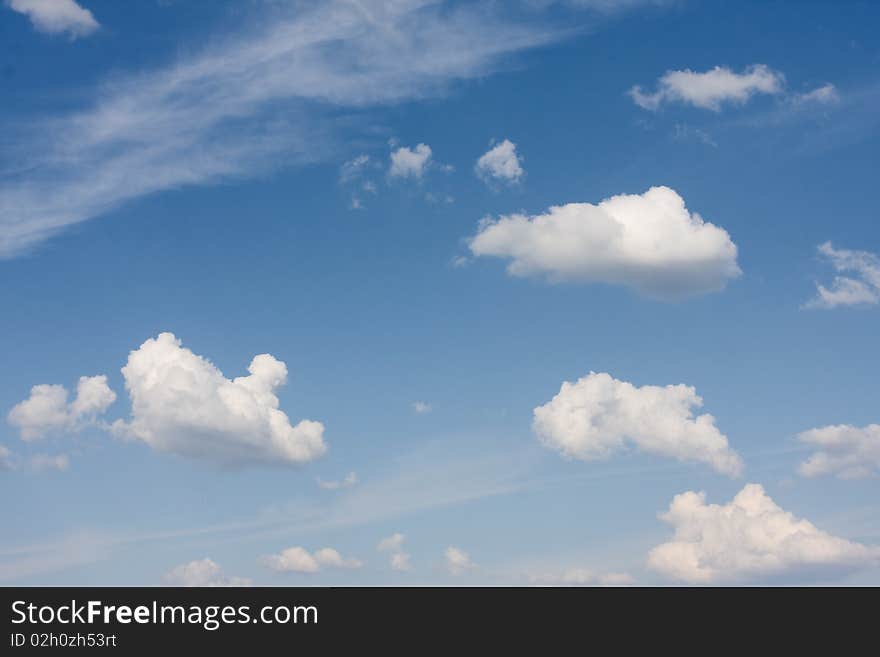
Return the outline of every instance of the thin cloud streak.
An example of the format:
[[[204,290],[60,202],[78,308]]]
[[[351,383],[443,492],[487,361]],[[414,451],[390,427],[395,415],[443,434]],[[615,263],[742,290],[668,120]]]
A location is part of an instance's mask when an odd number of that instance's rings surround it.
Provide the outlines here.
[[[192,528],[150,531],[89,532],[89,553],[100,551],[101,557],[107,558],[117,549],[132,545],[182,539],[205,538],[215,547],[219,542],[248,540],[277,536],[309,534],[326,530],[366,525],[381,520],[402,517],[427,510],[464,504],[488,497],[515,493],[528,487],[528,455],[475,456],[458,460],[440,459],[441,451],[439,445],[419,450],[397,460],[390,476],[358,486],[356,492],[346,491],[330,500],[297,499],[281,506],[265,509],[252,519]],[[0,547],[0,581],[12,581],[47,573],[60,571],[88,562],[85,558],[63,559],[75,537],[62,536],[42,543],[19,546]]]
[[[74,113],[36,122],[0,161],[0,257],[15,256],[71,225],[102,215],[128,201],[159,191],[257,175],[272,168],[327,159],[341,128],[334,114],[395,103],[442,93],[451,82],[484,76],[502,65],[501,57],[563,38],[560,30],[510,22],[483,6],[469,5],[446,10],[441,3],[424,0],[393,2],[335,0],[308,4],[305,10],[275,16],[263,26],[251,26],[246,35],[222,40],[193,57],[153,72],[116,79],[99,87],[93,106]]]

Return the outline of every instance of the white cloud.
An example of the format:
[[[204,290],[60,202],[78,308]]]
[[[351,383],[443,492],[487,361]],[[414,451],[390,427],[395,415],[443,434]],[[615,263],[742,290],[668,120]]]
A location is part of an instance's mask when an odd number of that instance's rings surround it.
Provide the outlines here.
[[[500,442],[493,449],[483,440],[476,440],[472,436],[424,442],[400,454],[384,465],[384,475],[371,477],[362,484],[356,495],[324,496],[310,500],[301,499],[280,505],[272,504],[255,517],[251,510],[224,523],[196,523],[182,527],[177,524],[149,529],[132,524],[86,532],[88,541],[80,541],[77,533],[75,545],[71,545],[71,535],[64,531],[36,544],[20,545],[0,532],[0,582],[52,573],[75,565],[107,558],[123,549],[138,549],[172,537],[177,540],[192,539],[213,549],[217,540],[253,537],[255,533],[275,532],[295,526],[302,535],[325,535],[328,531],[394,522],[431,510],[462,508],[475,501],[502,497],[526,490],[544,488],[551,480],[531,477],[534,460],[527,446],[515,450]]]
[[[10,450],[4,446],[0,445],[0,471],[9,470],[13,469],[12,456]]]
[[[562,32],[532,24],[516,24],[492,7],[472,4],[452,7],[424,0],[402,0],[394,2],[330,0],[318,3],[274,3],[270,20],[260,11],[232,37],[214,35],[207,46],[185,48],[191,54],[150,72],[117,76],[83,97],[95,98],[93,105],[69,113],[36,120],[29,130],[16,126],[13,141],[5,138],[0,163],[0,229],[0,257],[16,255],[67,226],[102,215],[128,201],[163,190],[264,174],[271,168],[333,159],[339,153],[337,143],[352,130],[352,114],[364,109],[408,101],[442,93],[451,81],[478,78],[495,70],[503,55],[557,40]],[[347,111],[347,119],[339,120],[340,108]]]
[[[323,548],[315,551],[315,557],[320,565],[330,567],[352,569],[360,568],[364,563],[354,558],[344,559],[338,551],[332,548]]]
[[[615,379],[607,373],[591,373],[574,383],[564,381],[558,394],[549,402],[534,409],[533,430],[544,444],[568,457],[586,461],[604,459],[626,448],[628,443],[645,452],[676,458],[681,461],[705,463],[717,471],[730,476],[739,476],[743,467],[740,457],[729,447],[727,439],[716,427],[714,417],[708,413],[694,417],[693,409],[701,407],[703,402],[693,387],[684,385],[650,386],[637,387],[630,383]]]
[[[468,553],[454,546],[450,546],[445,549],[444,556],[446,569],[452,576],[459,576],[464,574],[470,570],[476,568],[476,564],[473,563]]]
[[[861,428],[849,425],[837,425],[815,428],[801,433],[796,437],[801,441],[819,449],[804,462],[799,465],[799,471],[802,476],[809,477],[831,474],[848,479],[860,478],[880,474],[880,425],[872,424]]]
[[[400,147],[391,152],[389,174],[392,177],[421,179],[430,163],[432,156],[432,149],[427,144],[419,143],[414,148],[404,147]]]
[[[765,492],[759,484],[748,484],[726,505],[706,504],[705,493],[689,491],[675,496],[667,512],[659,516],[676,529],[673,539],[652,549],[648,558],[648,566],[671,579],[692,583],[705,584],[749,581],[754,582],[776,577],[799,577],[805,580],[836,577],[856,570],[880,564],[880,548],[867,546],[830,535],[809,522],[781,509]]]
[[[401,550],[405,537],[402,533],[396,533],[381,540],[377,546],[377,550],[382,551],[396,552]]]
[[[209,558],[199,559],[175,567],[165,575],[165,582],[171,586],[194,587],[220,587],[251,586],[251,580],[246,578],[226,576],[218,564]]]
[[[521,159],[516,150],[516,145],[508,139],[504,139],[481,156],[476,163],[475,170],[478,176],[485,181],[497,180],[508,183],[518,183],[525,173],[521,165]]]
[[[389,562],[392,569],[396,571],[407,572],[412,570],[411,558],[409,554],[404,552],[398,552],[391,554]]]
[[[872,252],[835,249],[829,241],[818,246],[819,253],[826,258],[837,272],[851,272],[854,277],[836,275],[829,287],[816,283],[817,295],[803,306],[809,309],[831,309],[839,306],[874,305],[880,303],[880,258]]]
[[[313,554],[304,548],[297,546],[285,549],[281,553],[265,557],[261,560],[265,566],[277,572],[294,572],[311,574],[319,572],[323,567],[354,569],[359,568],[364,564],[357,559],[344,559],[338,551],[332,548],[323,548],[318,550]]]
[[[61,471],[67,471],[69,468],[69,457],[65,454],[53,455],[37,454],[32,456],[30,462],[32,468],[38,471],[52,470]]]
[[[349,183],[360,178],[368,167],[372,165],[372,160],[368,154],[361,154],[343,163],[340,169],[340,183]]]
[[[715,67],[708,71],[700,73],[689,70],[666,72],[658,81],[658,89],[652,93],[646,93],[638,85],[631,88],[628,93],[637,105],[648,110],[657,110],[662,103],[671,102],[687,103],[696,107],[719,111],[724,103],[745,104],[754,94],[778,94],[783,91],[784,81],[782,74],[774,71],[761,63],[746,68],[742,73],[736,73],[725,67]]]
[[[829,83],[813,89],[809,92],[798,94],[793,97],[793,101],[797,104],[835,104],[840,101],[840,97],[835,86]]]
[[[370,171],[382,167],[379,163],[375,161],[368,154],[361,154],[345,162],[340,169],[340,174],[339,183],[345,185],[350,185],[358,183],[359,189],[364,192],[373,195],[377,194],[378,190],[376,185],[372,180],[362,180]],[[365,208],[363,200],[357,193],[352,196],[348,209],[355,210],[360,210]]]
[[[77,386],[77,394],[73,402],[68,403],[68,391],[63,385],[51,384],[40,384],[32,387],[29,398],[15,405],[8,414],[8,421],[18,428],[22,439],[28,441],[38,439],[55,430],[64,430],[75,431],[92,422],[116,400],[116,394],[107,386],[107,377],[103,375],[91,377],[80,377]]]
[[[269,568],[276,571],[281,572],[315,573],[320,570],[320,565],[315,557],[304,548],[298,546],[289,548],[276,555],[271,555],[263,558],[263,563]]]
[[[377,546],[377,551],[390,553],[389,562],[392,569],[398,571],[410,571],[412,567],[410,560],[410,555],[403,550],[403,545],[405,538],[403,534],[396,533],[381,540]]]
[[[432,412],[432,405],[426,402],[422,401],[417,401],[412,404],[414,412],[418,414],[426,414]]]
[[[704,221],[699,214],[689,212],[682,198],[669,187],[654,187],[640,195],[617,195],[595,205],[588,203],[573,203],[552,207],[544,214],[533,216],[515,214],[481,222],[478,232],[468,243],[473,256],[492,256],[512,259],[506,270],[513,276],[545,275],[552,281],[574,280],[625,285],[653,298],[677,298],[721,290],[727,281],[741,274],[737,261],[737,248],[724,229]]]
[[[356,472],[351,471],[341,480],[331,480],[327,481],[318,479],[318,484],[320,488],[327,490],[336,490],[344,488],[348,488],[356,485],[359,480]]]
[[[597,573],[587,569],[579,568],[572,568],[559,573],[554,573],[530,576],[530,582],[537,585],[554,586],[618,586],[635,584],[634,578],[628,574],[619,572]]]
[[[254,356],[248,368],[249,375],[230,380],[211,362],[183,347],[174,335],[166,332],[147,340],[136,350],[131,352],[122,373],[132,402],[132,416],[129,422],[119,420],[113,424],[114,431],[121,436],[135,438],[158,450],[224,465],[240,465],[260,463],[297,464],[315,459],[326,451],[322,423],[304,419],[293,427],[285,413],[278,408],[280,402],[274,393],[287,379],[287,365],[268,354]]]
[[[35,29],[41,32],[52,34],[67,33],[73,38],[89,35],[97,30],[100,26],[90,11],[82,7],[74,0],[6,0],[6,4],[14,11],[26,15],[30,20]]]

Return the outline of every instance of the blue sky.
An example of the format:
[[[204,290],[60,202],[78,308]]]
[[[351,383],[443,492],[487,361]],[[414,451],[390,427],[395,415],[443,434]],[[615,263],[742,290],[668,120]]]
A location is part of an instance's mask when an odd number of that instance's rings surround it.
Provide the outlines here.
[[[0,5],[0,71],[4,92],[0,162],[0,393],[1,581],[19,584],[396,584],[811,583],[880,584],[880,419],[877,412],[880,246],[875,199],[880,93],[876,3],[649,2],[361,3],[60,1],[48,9],[24,0]]]

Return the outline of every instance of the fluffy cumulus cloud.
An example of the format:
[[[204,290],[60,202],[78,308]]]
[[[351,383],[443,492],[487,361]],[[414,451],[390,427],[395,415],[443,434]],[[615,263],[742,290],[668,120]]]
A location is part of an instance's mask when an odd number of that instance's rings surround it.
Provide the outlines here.
[[[356,559],[344,559],[338,551],[329,547],[320,549],[312,553],[300,546],[294,546],[286,549],[278,554],[263,557],[262,561],[265,566],[277,572],[291,572],[311,574],[319,572],[323,567],[351,569],[359,568],[364,564]]]
[[[522,161],[516,150],[516,144],[506,139],[491,148],[479,158],[475,166],[475,171],[480,178],[487,182],[496,181],[511,183],[519,182],[525,173],[521,163]]]
[[[300,464],[319,457],[327,450],[323,438],[324,426],[319,422],[303,420],[294,426],[279,406],[275,390],[287,381],[287,369],[284,363],[267,354],[254,356],[248,368],[249,375],[229,380],[212,362],[183,347],[174,335],[166,332],[147,340],[136,350],[131,352],[122,372],[132,405],[131,419],[127,422],[119,420],[112,425],[118,435],[143,441],[154,449],[224,465],[242,465],[259,463]]]
[[[167,573],[164,578],[166,583],[173,586],[194,587],[219,587],[250,586],[250,579],[225,575],[219,565],[209,558],[198,560],[177,566]]]
[[[66,33],[73,38],[89,35],[99,29],[99,24],[89,10],[81,6],[74,0],[6,0],[7,6],[13,10],[27,16],[36,30],[42,32],[52,34]]]
[[[760,485],[748,484],[726,505],[707,504],[705,494],[690,491],[675,496],[668,510],[659,517],[674,527],[673,540],[655,547],[649,554],[648,563],[651,568],[672,579],[695,584],[764,581],[768,578],[798,578],[809,580],[838,577],[853,571],[880,564],[880,547],[867,546],[828,534],[804,519],[800,519],[782,509],[768,496]]]
[[[707,414],[694,416],[694,409],[703,405],[694,388],[683,384],[662,386],[637,386],[614,378],[606,373],[591,373],[575,382],[563,382],[560,391],[551,401],[534,409],[533,430],[544,444],[568,457],[586,461],[605,459],[631,445],[642,451],[675,458],[682,461],[705,463],[721,473],[737,477],[744,467],[740,458],[729,446],[727,438],[716,428],[714,416]]]
[[[28,441],[40,438],[52,431],[61,430],[78,430],[87,424],[91,423],[115,401],[117,395],[108,387],[106,375],[90,377],[86,376],[79,378],[75,400],[68,402],[69,392],[63,385],[51,384],[40,384],[32,387],[28,398],[14,406],[8,414],[8,421],[19,430],[22,439]]]
[[[860,478],[880,474],[880,425],[872,424],[861,428],[849,425],[835,425],[812,429],[798,434],[799,441],[818,449],[800,464],[798,469],[801,476],[810,477],[825,475],[835,475],[841,478],[850,479]]]
[[[391,152],[389,174],[393,178],[408,178],[421,179],[429,165],[432,157],[432,148],[424,143],[420,143],[413,148],[405,147],[401,146]]]
[[[784,77],[763,64],[757,64],[746,68],[741,73],[737,73],[728,68],[717,66],[705,72],[695,72],[690,70],[668,71],[658,81],[655,92],[644,92],[640,86],[635,86],[629,90],[629,94],[637,105],[648,110],[657,110],[663,103],[676,102],[689,104],[700,108],[719,111],[724,103],[743,104],[756,94],[780,94],[784,87]]]
[[[622,586],[634,584],[635,580],[630,574],[619,572],[597,573],[588,569],[580,568],[573,568],[557,573],[550,573],[529,576],[529,580],[532,584],[546,586]]]
[[[571,280],[625,285],[647,296],[663,299],[676,298],[721,290],[727,282],[741,273],[737,263],[737,248],[725,230],[704,220],[699,214],[689,212],[683,199],[669,187],[653,187],[643,194],[614,196],[597,204],[575,203],[552,207],[544,214],[532,216],[518,214],[481,221],[478,232],[468,243],[473,256],[493,256],[511,259],[506,271],[515,276],[545,275],[552,281]]]
[[[880,258],[872,252],[841,249],[835,249],[830,241],[818,246],[819,254],[830,263],[838,274],[829,286],[816,283],[817,295],[805,304],[804,308],[815,309],[830,309],[842,306],[875,305],[880,303]]]
[[[455,546],[448,546],[444,553],[444,560],[446,569],[451,575],[456,576],[462,575],[476,567],[467,552]]]
[[[385,552],[389,554],[389,563],[392,569],[398,571],[410,571],[412,567],[409,554],[404,551],[403,546],[405,536],[400,533],[396,533],[381,540],[377,546],[377,550],[381,552]]]

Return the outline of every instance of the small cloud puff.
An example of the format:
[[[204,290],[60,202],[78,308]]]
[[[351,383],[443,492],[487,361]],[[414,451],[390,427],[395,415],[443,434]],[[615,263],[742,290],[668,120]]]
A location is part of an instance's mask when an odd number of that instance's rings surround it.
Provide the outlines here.
[[[829,105],[840,103],[840,96],[834,84],[827,83],[808,92],[797,94],[792,97],[792,102],[798,105],[810,104]]]
[[[31,457],[30,462],[32,468],[37,471],[53,470],[63,472],[69,470],[69,457],[65,454],[53,455],[37,454]]]
[[[224,587],[251,586],[251,580],[246,578],[226,576],[218,564],[209,558],[192,561],[175,567],[165,575],[165,582],[171,586],[194,587]]]
[[[522,160],[516,150],[516,145],[508,139],[504,140],[493,147],[479,158],[475,166],[475,170],[478,177],[487,182],[498,181],[510,184],[519,182],[525,174],[521,164]]]
[[[646,110],[657,110],[662,104],[670,102],[680,102],[704,109],[719,111],[724,103],[745,104],[754,94],[780,94],[784,86],[784,76],[761,63],[746,68],[741,74],[724,67],[717,66],[705,72],[696,72],[689,70],[667,71],[658,81],[657,90],[652,93],[645,92],[638,86],[632,87],[628,93],[636,104]]]
[[[410,555],[403,550],[403,544],[406,537],[400,533],[396,533],[381,540],[377,546],[377,551],[390,553],[389,563],[393,570],[404,572],[409,571],[413,568],[410,561]]]
[[[10,470],[14,469],[14,465],[11,451],[4,446],[0,445],[0,471]]]
[[[57,34],[66,33],[72,38],[89,35],[96,31],[100,26],[90,11],[82,7],[74,0],[6,0],[7,6],[14,11],[27,16],[36,30],[42,32],[50,34]]]
[[[429,165],[432,157],[432,148],[424,143],[420,143],[413,148],[402,146],[392,151],[390,158],[389,176],[393,178],[408,178],[421,179]]]
[[[818,251],[832,266],[839,273],[848,272],[851,276],[836,275],[829,287],[816,283],[817,295],[803,306],[807,309],[831,309],[841,306],[875,305],[880,303],[880,258],[871,252],[840,249],[835,249],[831,242],[825,242],[818,247]]]
[[[18,428],[22,439],[26,441],[36,440],[55,430],[63,430],[76,431],[88,424],[95,422],[98,415],[102,414],[116,399],[116,395],[107,384],[107,377],[103,375],[90,377],[84,376],[78,380],[76,398],[68,404],[68,391],[63,385],[51,384],[42,384],[33,386],[29,397],[12,408],[8,415],[8,422]]]
[[[319,572],[324,567],[354,569],[362,567],[362,562],[356,559],[344,559],[338,551],[328,547],[317,550],[313,554],[301,546],[296,546],[285,549],[281,553],[264,557],[261,562],[268,568],[277,572],[293,572],[310,574]]]
[[[880,474],[880,425],[872,424],[861,428],[849,425],[838,425],[816,428],[800,433],[797,437],[801,442],[819,449],[800,465],[798,471],[802,476],[809,477],[832,475],[845,479],[856,479]]]
[[[455,546],[448,546],[444,553],[445,566],[448,573],[454,576],[460,576],[477,567],[473,562],[467,552]]]
[[[357,473],[351,470],[342,480],[325,480],[317,479],[320,488],[327,490],[336,490],[344,488],[348,488],[356,485],[359,480]]]

